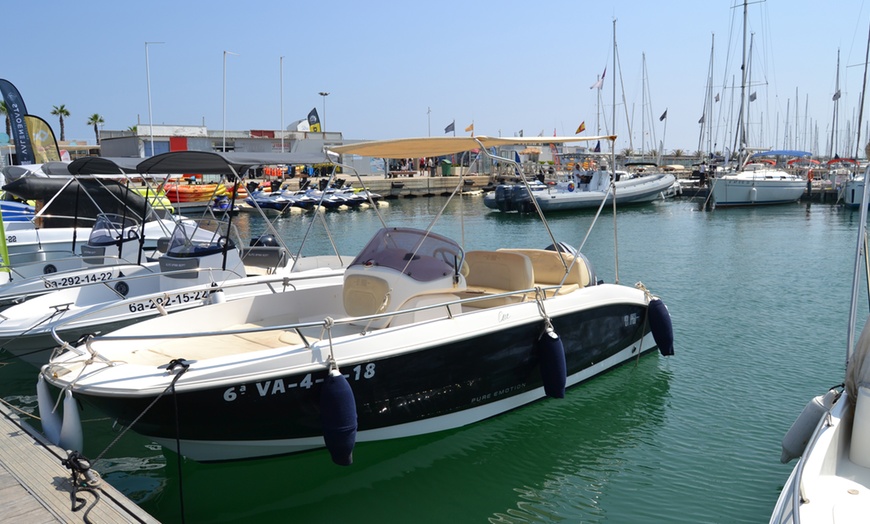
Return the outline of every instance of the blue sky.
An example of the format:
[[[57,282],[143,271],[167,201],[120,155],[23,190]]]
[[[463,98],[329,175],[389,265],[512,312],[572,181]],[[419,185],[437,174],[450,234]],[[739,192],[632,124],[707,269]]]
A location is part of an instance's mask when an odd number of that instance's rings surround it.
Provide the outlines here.
[[[238,53],[227,57],[226,129],[278,129],[282,120],[279,57],[284,56],[284,124],[301,118],[316,106],[327,130],[341,131],[347,139],[372,139],[443,134],[444,127],[455,119],[459,135],[473,120],[476,134],[512,136],[522,129],[526,136],[572,135],[583,120],[590,135],[596,132],[597,92],[589,88],[606,67],[601,110],[610,122],[613,74],[612,31],[615,18],[619,63],[616,128],[619,149],[628,147],[629,123],[634,149],[641,149],[642,114],[646,114],[647,150],[653,133],[666,149],[697,150],[712,39],[715,33],[714,85],[723,103],[732,104],[731,77],[739,83],[742,8],[732,9],[737,0],[587,1],[412,2],[350,1],[174,1],[122,2],[101,0],[75,3],[17,2],[7,6],[6,47],[0,75],[19,87],[29,112],[43,117],[60,133],[51,106],[64,104],[72,114],[66,121],[66,138],[94,142],[93,130],[85,123],[93,112],[103,115],[106,129],[122,129],[149,121],[144,42],[165,42],[149,46],[151,90],[154,124],[202,124],[218,131],[223,128],[223,51]],[[804,148],[824,151],[830,135],[838,48],[841,53],[839,119],[843,141],[847,122],[854,131],[870,20],[870,9],[863,0],[838,0],[834,9],[809,0],[769,0],[749,5],[750,31],[755,32],[751,88],[758,96],[750,111],[753,145],[782,147],[787,106],[790,132]],[[718,150],[725,144],[725,130],[735,127],[724,115],[716,118]],[[648,105],[643,104],[642,54],[646,55]],[[21,35],[11,37],[8,31],[20,23]],[[324,113],[321,91],[329,92]],[[795,104],[799,114],[795,132]]]

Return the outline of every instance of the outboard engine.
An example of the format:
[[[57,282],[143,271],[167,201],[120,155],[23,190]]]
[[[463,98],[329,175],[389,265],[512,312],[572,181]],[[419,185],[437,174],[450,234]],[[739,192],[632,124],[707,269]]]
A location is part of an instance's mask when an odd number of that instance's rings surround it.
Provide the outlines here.
[[[495,197],[497,208],[502,212],[507,212],[514,211],[512,195],[515,186],[507,184],[501,184],[495,188]]]
[[[514,209],[519,212],[524,213],[530,212],[534,210],[534,205],[531,203],[532,197],[528,188],[524,185],[516,184],[512,193],[512,204]]]
[[[273,234],[265,234],[258,237],[251,239],[250,243],[250,247],[261,246],[280,247],[280,244]]]

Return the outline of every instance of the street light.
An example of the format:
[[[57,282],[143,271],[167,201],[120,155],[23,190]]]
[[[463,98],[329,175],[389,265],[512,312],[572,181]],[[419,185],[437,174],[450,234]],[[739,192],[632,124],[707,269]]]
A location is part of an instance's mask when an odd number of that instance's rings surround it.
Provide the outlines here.
[[[223,53],[223,137],[222,152],[226,152],[226,58],[228,54],[238,56],[237,53],[230,52],[225,50]]]
[[[145,41],[146,67],[147,90],[148,98],[149,126],[149,136],[151,148],[151,156],[154,156],[153,122],[152,111],[150,76],[149,56],[148,49],[149,44],[162,44],[165,42],[149,42]]]
[[[318,94],[323,97],[323,117],[321,123],[321,132],[325,132],[325,124],[326,114],[325,103],[326,97],[331,93],[322,91]]]

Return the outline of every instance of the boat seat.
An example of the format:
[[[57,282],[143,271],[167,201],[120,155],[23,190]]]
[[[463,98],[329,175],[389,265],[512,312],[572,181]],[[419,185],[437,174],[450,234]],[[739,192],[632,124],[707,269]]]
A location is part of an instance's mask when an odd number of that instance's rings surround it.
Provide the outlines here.
[[[589,271],[582,257],[577,259],[575,264],[571,265],[575,257],[567,253],[560,254],[555,251],[539,249],[499,249],[500,252],[518,253],[524,255],[530,259],[534,274],[534,286],[545,287],[559,285],[564,277],[564,282],[561,288],[557,289],[546,290],[547,296],[561,295],[572,292],[580,288],[588,286],[590,282]],[[571,269],[565,277],[565,264],[569,265]]]
[[[465,256],[465,260],[468,265],[468,274],[466,278],[466,289],[459,293],[460,298],[469,298],[527,290],[534,287],[534,274],[532,264],[529,258],[523,254],[506,251],[468,251]],[[526,297],[522,294],[518,294],[477,301],[469,305],[476,307],[495,307],[523,301]]]
[[[387,281],[376,276],[359,274],[347,274],[345,278],[343,289],[343,301],[346,312],[351,316],[363,316],[372,315],[386,311],[389,305],[390,293],[390,286]]]
[[[203,344],[191,345],[188,339],[169,339],[155,344],[147,349],[135,351],[134,362],[141,364],[163,365],[173,359],[182,358],[189,360],[202,360],[243,353],[303,344],[303,340],[296,331],[290,330],[277,329],[267,331],[231,334],[224,334],[202,337]],[[262,326],[255,324],[228,325],[225,330],[255,329]],[[309,342],[316,341],[309,338]]]

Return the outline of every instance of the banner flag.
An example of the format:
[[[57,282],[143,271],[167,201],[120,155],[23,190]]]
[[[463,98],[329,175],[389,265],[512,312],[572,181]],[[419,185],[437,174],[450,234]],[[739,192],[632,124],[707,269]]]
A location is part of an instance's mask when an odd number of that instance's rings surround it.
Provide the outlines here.
[[[321,124],[315,106],[309,113],[307,118],[309,124],[310,132],[321,132]]]
[[[35,159],[35,163],[44,163],[52,161],[61,161],[60,154],[56,140],[50,125],[43,119],[34,115],[25,115],[24,118],[29,136],[33,149]]]
[[[33,150],[27,130],[26,123],[24,117],[27,113],[26,107],[20,94],[15,86],[10,82],[4,79],[0,79],[0,92],[6,105],[8,117],[12,127],[12,134],[11,139],[14,140],[17,159],[18,163],[22,165],[29,165],[35,162]]]
[[[445,127],[444,131],[445,135],[447,133],[454,132],[455,130],[455,119],[452,123]]]

